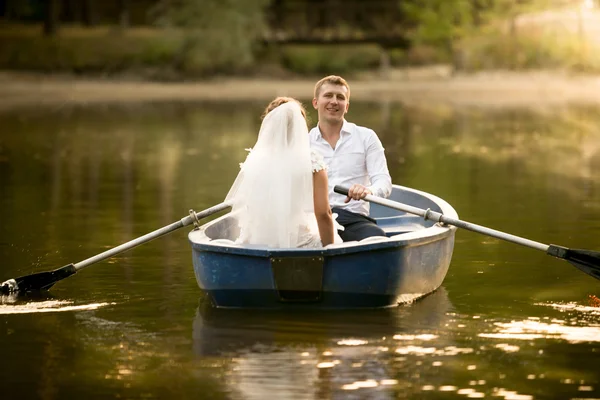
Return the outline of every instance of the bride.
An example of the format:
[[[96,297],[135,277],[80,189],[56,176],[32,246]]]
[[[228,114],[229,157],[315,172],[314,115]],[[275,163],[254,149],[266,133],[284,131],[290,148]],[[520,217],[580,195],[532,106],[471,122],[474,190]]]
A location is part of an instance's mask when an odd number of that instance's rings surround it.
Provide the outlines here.
[[[327,172],[323,157],[315,151],[311,150],[304,107],[296,100],[288,97],[278,97],[270,103],[266,109],[256,144],[250,151],[245,162],[240,165],[241,169],[225,200],[232,206],[232,213],[237,217],[240,233],[235,243],[261,245],[277,248],[318,247],[343,242],[337,233],[337,229],[343,229],[335,220],[329,205]]]

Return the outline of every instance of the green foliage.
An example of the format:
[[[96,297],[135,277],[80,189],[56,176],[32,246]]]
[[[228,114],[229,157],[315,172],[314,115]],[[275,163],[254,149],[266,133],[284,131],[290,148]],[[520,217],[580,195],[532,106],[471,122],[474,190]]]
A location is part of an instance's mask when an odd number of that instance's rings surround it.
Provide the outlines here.
[[[268,0],[183,0],[169,1],[165,0],[158,4],[152,12],[158,25],[162,27],[172,27],[181,28],[184,33],[183,45],[178,49],[176,67],[186,73],[200,75],[219,72],[233,72],[251,66],[254,61],[254,48],[264,29],[263,12],[264,7],[268,4]]]
[[[451,50],[456,43],[463,38],[479,34],[479,28],[495,21],[507,19],[519,13],[549,7],[554,0],[413,0],[404,2],[401,6],[411,27],[410,36],[414,43],[420,45],[424,44],[431,45]]]
[[[600,47],[593,42],[585,40],[575,33],[564,33],[560,34],[534,30],[521,30],[511,34],[498,29],[488,31],[476,37],[465,39],[461,45],[465,54],[463,66],[466,70],[497,69],[505,68],[510,69],[558,69],[578,71],[600,72]]]
[[[588,43],[576,34],[565,29],[563,33],[552,33],[539,29],[510,26],[510,22],[522,14],[551,9],[566,5],[559,0],[412,0],[403,2],[402,6],[409,23],[412,48],[408,51],[396,55],[395,64],[406,64],[411,65],[433,63],[446,57],[456,68],[472,70],[506,68],[517,69],[540,68],[554,68],[574,70],[596,71],[600,70],[600,58],[597,46]]]
[[[182,46],[182,35],[175,31],[167,31],[131,29],[124,32],[108,28],[97,28],[63,27],[60,35],[53,37],[42,36],[40,27],[18,26],[14,29],[0,30],[0,69],[18,69],[51,72],[100,73],[105,74],[125,71],[137,68],[168,68],[176,54],[177,49]]]
[[[445,47],[450,47],[453,40],[466,34],[473,24],[473,2],[469,0],[420,0],[412,2],[405,2],[402,6],[410,23],[414,28],[411,32],[411,37],[413,41],[420,44],[425,43]]]
[[[449,51],[449,49],[427,44],[415,44],[407,50],[397,49],[390,50],[390,61],[393,66],[422,66],[436,64],[450,64],[452,56]]]
[[[346,46],[325,46],[287,46],[281,50],[281,62],[284,67],[291,71],[301,74],[345,74],[349,72],[373,68],[378,66],[380,61],[380,51],[379,47],[375,45]]]
[[[64,24],[56,37],[43,37],[40,25],[0,23],[0,69],[20,69],[32,71],[113,74],[132,72],[146,78],[169,79],[197,78],[222,74],[245,74],[249,72],[271,76],[274,71],[281,77],[288,76],[290,71],[302,75],[343,74],[379,68],[382,49],[374,44],[340,46],[328,45],[295,45],[258,47],[265,31],[264,8],[268,0],[163,0],[149,14],[158,26],[121,29],[115,26],[84,27]],[[597,45],[585,44],[573,29],[559,33],[527,26],[509,27],[509,22],[521,13],[548,6],[552,0],[405,0],[401,5],[412,46],[408,49],[387,49],[392,67],[438,64],[453,64],[457,68],[471,70],[506,68],[554,68],[574,70],[600,71],[600,52]],[[346,27],[349,34],[354,27]]]
[[[34,8],[33,8],[31,3],[27,1],[12,0],[7,0],[5,4],[5,15],[7,19],[17,19],[30,16],[34,12]]]
[[[376,45],[344,46],[287,46],[271,49],[267,52],[257,52],[252,64],[241,65],[239,58],[231,59],[238,53],[230,54],[228,49],[210,45],[204,46],[203,42],[196,43],[189,33],[181,28],[168,27],[154,28],[132,28],[121,30],[105,27],[86,28],[71,26],[62,26],[59,36],[51,37],[41,36],[41,26],[12,25],[6,29],[0,29],[0,69],[18,69],[34,71],[115,74],[132,71],[141,76],[162,79],[181,79],[189,77],[205,76],[225,72],[235,73],[260,70],[259,63],[281,64],[289,71],[300,74],[317,75],[329,73],[346,73],[379,67],[381,49]]]

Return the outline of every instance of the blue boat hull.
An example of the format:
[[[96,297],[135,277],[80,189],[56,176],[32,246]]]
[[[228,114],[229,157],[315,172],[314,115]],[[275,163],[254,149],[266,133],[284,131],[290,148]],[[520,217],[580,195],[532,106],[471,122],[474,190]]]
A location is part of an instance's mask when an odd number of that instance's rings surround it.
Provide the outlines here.
[[[371,212],[390,238],[373,239],[318,249],[274,249],[255,247],[245,247],[222,242],[236,235],[231,230],[230,216],[226,215],[190,233],[190,241],[192,245],[194,271],[199,287],[206,291],[213,304],[218,307],[237,308],[376,308],[389,307],[421,297],[433,291],[440,286],[449,268],[454,245],[455,227],[435,225],[395,211],[378,209]],[[442,200],[430,195],[395,185],[392,200],[411,200],[413,205],[420,206],[424,203],[430,208],[452,214],[454,210]]]

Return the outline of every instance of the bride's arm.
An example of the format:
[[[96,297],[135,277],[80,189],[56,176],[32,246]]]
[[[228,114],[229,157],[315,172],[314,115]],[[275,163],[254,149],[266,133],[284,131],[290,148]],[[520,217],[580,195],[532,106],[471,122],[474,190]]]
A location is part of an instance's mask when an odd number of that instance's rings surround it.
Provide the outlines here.
[[[334,228],[331,211],[328,198],[328,180],[325,168],[319,171],[313,173],[313,192],[314,210],[317,222],[320,237],[323,247],[334,242]]]

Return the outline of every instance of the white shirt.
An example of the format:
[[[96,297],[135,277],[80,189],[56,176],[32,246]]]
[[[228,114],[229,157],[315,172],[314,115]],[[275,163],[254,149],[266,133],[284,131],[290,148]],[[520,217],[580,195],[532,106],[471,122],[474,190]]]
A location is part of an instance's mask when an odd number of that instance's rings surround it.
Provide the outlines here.
[[[383,147],[379,139],[373,130],[350,123],[344,120],[339,139],[334,149],[322,136],[318,126],[310,131],[311,148],[316,150],[323,155],[327,167],[329,191],[329,198],[330,206],[343,208],[349,211],[364,215],[369,215],[369,203],[363,200],[358,201],[352,200],[348,203],[344,203],[346,196],[338,194],[333,191],[334,186],[341,185],[349,188],[352,184],[359,183],[370,189],[373,194],[380,197],[388,197],[392,189],[391,178],[388,169]]]

